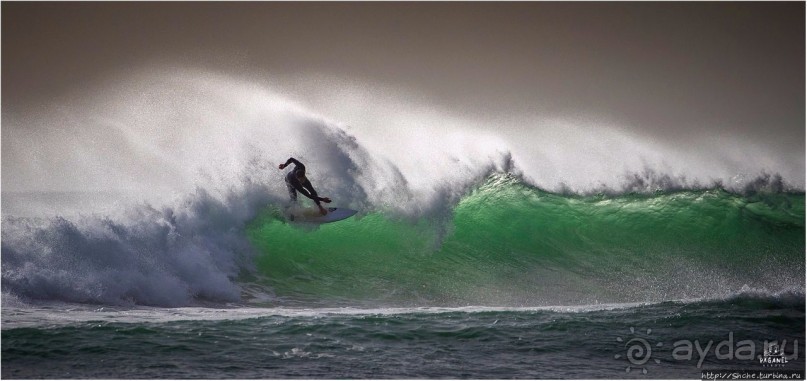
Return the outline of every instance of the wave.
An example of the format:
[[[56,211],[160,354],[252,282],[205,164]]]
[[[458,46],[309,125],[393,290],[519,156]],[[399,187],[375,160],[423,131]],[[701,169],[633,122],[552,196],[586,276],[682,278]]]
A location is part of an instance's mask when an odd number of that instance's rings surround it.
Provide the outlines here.
[[[444,233],[427,220],[412,224],[374,212],[363,218],[309,232],[281,223],[271,211],[254,221],[246,231],[261,254],[255,259],[259,271],[279,295],[293,295],[296,300],[331,298],[335,303],[342,299],[435,305],[565,305],[668,300],[727,295],[744,287],[803,288],[804,198],[800,193],[745,197],[719,189],[681,191],[650,195],[640,194],[581,196],[564,196],[533,188],[512,175],[495,175],[462,199],[454,209],[448,231]]]
[[[509,174],[492,174],[453,205],[449,217],[425,213],[416,218],[390,210],[364,209],[360,217],[310,230],[283,223],[276,211],[283,202],[261,185],[247,182],[243,188],[218,198],[201,190],[176,208],[143,206],[131,209],[124,220],[89,216],[76,220],[3,217],[3,290],[16,298],[92,303],[179,306],[209,302],[284,305],[406,305],[447,306],[470,305],[527,306],[641,302],[724,295],[749,287],[770,289],[803,288],[804,194],[781,193],[739,195],[720,189],[675,191],[650,194],[571,196],[542,191]]]
[[[69,102],[54,115],[3,116],[3,185],[13,192],[3,192],[2,243],[2,300],[46,300],[123,305],[183,306],[204,303],[259,303],[301,305],[561,305],[668,300],[697,295],[721,295],[744,287],[803,287],[804,211],[803,187],[792,183],[769,168],[781,168],[771,161],[724,167],[705,158],[703,166],[682,172],[642,158],[655,148],[617,130],[563,128],[580,134],[560,143],[556,130],[525,152],[511,139],[480,131],[479,125],[432,110],[409,119],[394,112],[376,124],[352,128],[328,120],[263,87],[211,73],[168,71],[138,75],[101,92],[103,98]],[[316,188],[342,205],[360,210],[360,217],[306,232],[277,220],[276,211],[288,198],[277,164],[292,156],[305,161]],[[620,146],[638,167],[612,161]],[[582,163],[609,170],[593,175],[589,169],[565,171]],[[555,142],[577,154],[560,158]],[[126,202],[109,187],[118,185],[127,193]],[[720,149],[736,151],[743,146],[730,142]],[[595,141],[604,135],[608,144],[595,147]],[[41,198],[31,188],[45,188]]]

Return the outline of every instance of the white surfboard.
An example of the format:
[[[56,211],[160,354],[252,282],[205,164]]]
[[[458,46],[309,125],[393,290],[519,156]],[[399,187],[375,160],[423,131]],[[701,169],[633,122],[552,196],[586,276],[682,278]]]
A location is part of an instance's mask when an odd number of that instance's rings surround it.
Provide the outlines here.
[[[325,209],[328,211],[326,215],[322,215],[317,207],[312,208],[289,208],[286,212],[287,221],[299,223],[313,223],[317,224],[328,223],[342,220],[355,215],[358,211],[350,209],[330,207]]]

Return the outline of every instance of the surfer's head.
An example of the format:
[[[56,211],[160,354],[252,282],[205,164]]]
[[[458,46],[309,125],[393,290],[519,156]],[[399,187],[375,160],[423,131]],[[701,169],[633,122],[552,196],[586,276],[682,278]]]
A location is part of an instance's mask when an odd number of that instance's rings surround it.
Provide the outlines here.
[[[299,169],[295,170],[295,176],[300,180],[304,180],[305,178],[305,171],[306,170],[297,168]]]

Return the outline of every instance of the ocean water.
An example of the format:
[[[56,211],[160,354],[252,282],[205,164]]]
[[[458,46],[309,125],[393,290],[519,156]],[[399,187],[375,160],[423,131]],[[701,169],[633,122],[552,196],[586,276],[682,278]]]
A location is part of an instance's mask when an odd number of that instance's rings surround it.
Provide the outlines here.
[[[178,264],[162,250],[181,250],[181,223],[157,225],[160,235],[140,225],[124,226],[102,220],[79,225],[62,218],[36,225],[29,219],[4,219],[3,242],[2,377],[7,378],[698,378],[707,370],[804,372],[805,327],[804,278],[804,196],[796,193],[738,195],[719,189],[681,190],[651,194],[562,195],[540,190],[509,174],[492,175],[456,204],[450,221],[410,220],[371,213],[339,223],[312,227],[284,223],[272,204],[264,208],[233,234],[244,235],[252,253],[230,279],[236,292],[200,285],[217,279],[195,279],[210,263]],[[770,342],[780,344],[783,364],[760,363]],[[170,289],[186,275],[185,294]]]
[[[801,372],[805,371],[805,231],[804,162],[773,154],[763,143],[695,136],[685,145],[638,135],[605,121],[516,118],[489,127],[403,96],[376,96],[344,88],[330,104],[353,126],[333,122],[256,83],[208,72],[148,69],[98,89],[85,99],[68,99],[55,110],[42,109],[3,117],[1,377],[22,379],[291,378],[701,378],[701,371]],[[305,163],[314,187],[337,206],[359,210],[354,218],[320,226],[289,224],[279,214],[289,199],[278,165],[292,155]]]
[[[667,302],[643,305],[603,305],[584,307],[509,308],[481,307],[451,308],[230,308],[132,309],[55,306],[5,311],[3,332],[3,378],[498,378],[699,378],[705,370],[783,370],[804,373],[804,304],[802,295],[764,296],[745,294],[727,300],[699,302]],[[786,364],[763,366],[759,362],[766,341],[778,341],[790,359]],[[703,355],[695,348],[687,355],[679,341],[692,343],[702,342]],[[750,349],[754,358],[747,358]]]

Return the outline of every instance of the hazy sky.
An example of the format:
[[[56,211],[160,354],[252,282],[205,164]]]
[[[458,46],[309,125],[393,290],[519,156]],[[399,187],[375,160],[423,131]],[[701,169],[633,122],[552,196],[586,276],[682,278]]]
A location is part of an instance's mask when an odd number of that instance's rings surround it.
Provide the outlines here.
[[[91,90],[96,83],[155,63],[216,69],[226,73],[287,77],[299,75],[320,74],[413,89],[437,104],[467,115],[486,117],[513,114],[594,114],[612,118],[646,134],[672,140],[702,130],[743,136],[786,151],[805,151],[805,6],[803,2],[715,3],[584,3],[255,3],[159,3],[74,3],[2,2],[2,104],[4,113],[29,113],[67,94]]]

